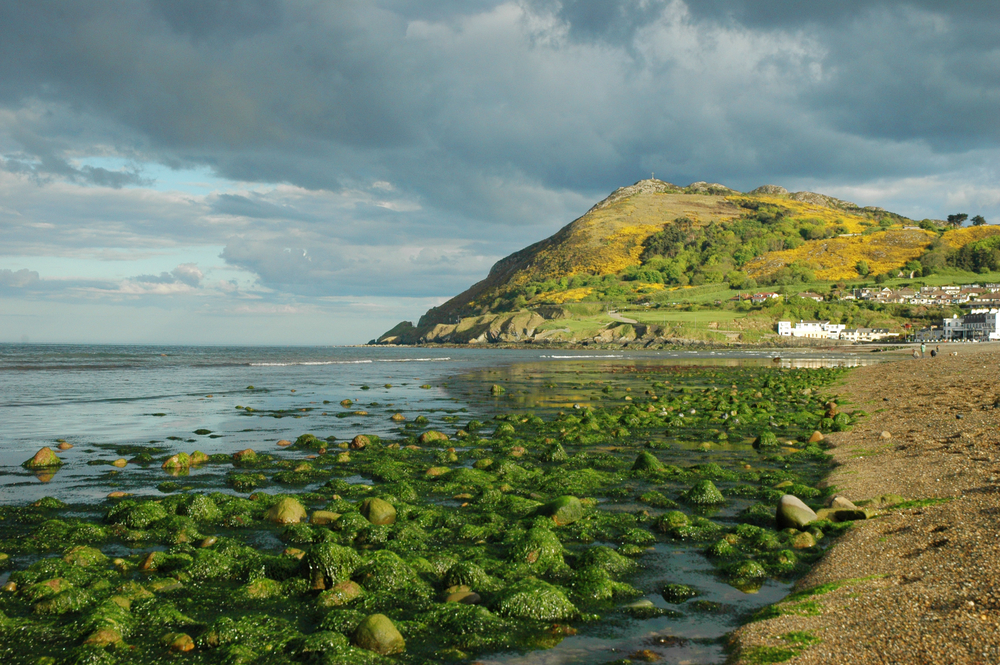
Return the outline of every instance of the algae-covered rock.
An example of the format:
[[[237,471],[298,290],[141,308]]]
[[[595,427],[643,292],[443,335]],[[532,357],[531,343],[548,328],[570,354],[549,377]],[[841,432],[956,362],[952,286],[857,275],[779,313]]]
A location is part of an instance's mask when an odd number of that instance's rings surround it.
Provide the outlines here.
[[[423,432],[418,439],[419,443],[424,445],[437,442],[449,441],[449,437],[445,434],[439,431],[429,430],[430,431]]]
[[[693,587],[681,584],[665,584],[661,590],[661,595],[666,602],[673,604],[680,604],[691,598],[701,595],[699,591]]]
[[[242,586],[235,592],[237,597],[246,600],[263,600],[276,597],[282,594],[282,588],[281,583],[275,580],[267,578],[259,578]]]
[[[511,423],[503,422],[496,427],[493,433],[493,438],[500,438],[513,436],[515,433],[515,429]]]
[[[681,511],[673,510],[663,514],[656,520],[655,527],[660,531],[665,533],[671,530],[688,526],[690,521],[687,515]]]
[[[222,517],[222,513],[213,499],[208,496],[199,494],[195,494],[190,496],[187,501],[179,505],[177,511],[178,515],[188,516],[197,522],[202,523],[211,523],[218,522]]]
[[[105,518],[109,524],[119,524],[131,529],[143,529],[167,517],[167,511],[160,503],[153,501],[138,502],[128,499],[121,502],[109,510]]]
[[[639,453],[632,467],[632,470],[639,471],[660,471],[664,469],[663,465],[655,456],[648,452],[643,451]]]
[[[307,516],[307,512],[304,506],[296,499],[292,497],[283,497],[265,512],[265,519],[276,524],[291,524],[300,522],[306,520]]]
[[[317,606],[323,608],[338,607],[349,604],[363,595],[364,591],[361,586],[349,580],[338,583],[318,595],[316,600]]]
[[[535,527],[526,532],[509,551],[509,559],[515,563],[528,564],[537,572],[542,572],[561,567],[565,565],[563,554],[564,549],[558,537],[551,531],[545,528]]]
[[[460,561],[449,567],[443,578],[443,582],[446,587],[467,587],[471,590],[482,592],[487,591],[493,591],[501,587],[499,582],[490,576],[476,563],[465,561]]]
[[[365,449],[371,444],[371,440],[369,436],[365,435],[356,435],[349,444],[350,449],[359,450]]]
[[[310,523],[314,525],[327,525],[332,524],[341,517],[341,514],[332,511],[324,510],[314,510],[310,518]]]
[[[68,550],[64,553],[63,560],[68,563],[80,566],[102,565],[107,563],[108,557],[99,550],[95,548],[81,545],[73,547]]]
[[[730,579],[735,582],[755,580],[761,579],[767,576],[766,570],[759,562],[752,560],[744,560],[730,566],[727,570],[728,575]]]
[[[585,566],[576,571],[568,584],[575,597],[587,602],[600,602],[624,597],[628,598],[641,595],[640,591],[627,584],[615,581],[606,570],[597,566]]]
[[[707,505],[717,505],[725,502],[725,498],[711,480],[701,480],[686,492],[682,496],[683,500],[690,504],[702,506]]]
[[[493,384],[490,389],[490,394],[496,396],[504,394],[506,392],[504,387],[497,384]]]
[[[559,621],[573,619],[579,612],[559,588],[535,578],[528,578],[504,588],[499,594],[495,606],[496,610],[501,616],[546,621]]]
[[[789,543],[793,549],[806,549],[816,545],[816,539],[810,532],[799,532],[789,538]]]
[[[191,465],[191,457],[186,453],[181,452],[171,456],[165,460],[161,466],[165,470],[181,470],[188,469]]]
[[[769,430],[763,430],[758,435],[752,444],[755,449],[775,448],[780,445],[776,435]]]
[[[537,514],[551,518],[553,522],[556,526],[564,526],[572,523],[580,519],[584,513],[584,509],[581,502],[577,497],[569,495],[565,495],[541,506],[537,510]]]
[[[812,522],[817,520],[817,516],[815,512],[799,499],[793,495],[787,494],[781,497],[778,504],[775,517],[778,529],[791,528],[800,529]]]
[[[388,502],[376,497],[366,498],[360,505],[359,511],[371,524],[378,525],[387,525],[394,524],[396,520],[396,509]]]
[[[590,547],[582,552],[577,559],[577,567],[597,567],[603,569],[613,577],[617,577],[633,573],[639,566],[633,561],[623,556],[609,547],[600,545]]]
[[[64,462],[48,447],[43,447],[29,460],[22,463],[22,466],[27,469],[49,469],[61,466]]]
[[[361,648],[383,655],[390,655],[405,652],[405,641],[390,619],[382,614],[374,614],[365,618],[353,633],[352,643]]]
[[[340,582],[349,580],[351,576],[361,563],[361,559],[353,549],[331,543],[319,543],[311,547],[301,559],[301,567],[314,589],[330,589]]]
[[[366,590],[373,592],[392,592],[401,591],[411,586],[420,586],[424,585],[413,568],[406,563],[396,554],[389,550],[380,550],[373,553],[365,563],[358,567],[353,576]]]
[[[66,590],[44,598],[35,603],[31,609],[38,614],[55,614],[59,615],[74,612],[79,612],[95,602],[95,598],[91,593],[84,589],[76,587],[71,587]]]

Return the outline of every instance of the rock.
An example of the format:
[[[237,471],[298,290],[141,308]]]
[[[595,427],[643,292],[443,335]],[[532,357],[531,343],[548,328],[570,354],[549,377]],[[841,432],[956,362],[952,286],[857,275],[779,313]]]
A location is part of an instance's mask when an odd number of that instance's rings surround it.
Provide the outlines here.
[[[890,440],[893,438],[892,437],[891,433],[887,431],[882,431],[879,438],[883,440]]]
[[[847,510],[856,510],[859,508],[845,497],[836,494],[829,502],[829,507],[838,510],[842,509]]]
[[[696,589],[687,585],[677,584],[666,584],[661,591],[661,595],[666,602],[673,604],[680,604],[691,598],[695,597],[699,595],[699,591]]]
[[[248,448],[237,452],[233,454],[232,458],[234,462],[248,462],[252,461],[256,459],[256,453],[252,449]]]
[[[818,431],[814,431],[807,441],[809,443],[818,443],[824,441],[825,439],[824,435]]]
[[[80,566],[102,565],[108,562],[108,558],[101,551],[95,548],[81,545],[70,548],[63,556],[63,560],[68,563]]]
[[[347,408],[352,406],[353,405],[353,401],[349,399],[345,399],[340,402],[340,406]]]
[[[83,641],[83,645],[93,646],[100,648],[105,648],[109,646],[120,644],[123,640],[121,633],[117,630],[110,628],[103,628],[97,630],[92,633]]]
[[[762,430],[752,444],[755,449],[778,447],[780,444],[775,434],[769,430]]]
[[[818,519],[816,513],[803,502],[793,495],[784,494],[779,501],[776,512],[776,521],[778,529],[791,528],[801,529],[811,522]]]
[[[364,499],[359,508],[359,512],[371,523],[375,525],[389,525],[395,523],[396,519],[396,510],[392,505],[385,501],[375,497]]]
[[[702,480],[697,483],[690,489],[682,495],[683,500],[689,504],[698,505],[714,505],[724,503],[725,499],[711,480]]]
[[[804,549],[812,547],[816,545],[816,539],[810,532],[799,532],[790,538],[789,543],[793,549]]]
[[[405,641],[390,619],[382,614],[376,614],[365,617],[355,631],[351,642],[356,646],[383,655],[402,653],[405,649]]]
[[[317,605],[324,608],[339,607],[350,603],[363,595],[364,591],[357,583],[347,580],[338,583],[328,590],[321,592],[317,598]]]
[[[190,456],[186,453],[178,453],[165,460],[161,466],[162,469],[167,470],[181,470],[188,469],[191,464]]]
[[[61,441],[57,446],[59,450],[63,451],[68,450],[73,448],[73,445],[65,441]]]
[[[305,520],[307,516],[307,512],[303,505],[297,500],[291,497],[283,497],[270,508],[266,511],[265,516],[266,520],[276,524],[288,524],[297,523]]]
[[[505,388],[497,384],[493,384],[490,389],[490,394],[496,396],[505,393]]]
[[[506,617],[532,619],[543,621],[560,621],[573,618],[578,614],[578,610],[557,587],[535,578],[526,578],[507,587],[500,592],[496,604],[496,613]]]
[[[288,440],[284,439],[278,441],[276,445],[280,447],[284,447],[292,445],[292,442]]]
[[[465,587],[460,587],[454,590],[449,588],[450,593],[445,594],[445,603],[478,604],[481,602],[481,597],[476,593]]]
[[[334,588],[339,583],[348,581],[361,562],[360,558],[351,548],[329,543],[318,543],[310,548],[308,552],[301,558],[301,565],[312,584],[312,588],[317,590]]]
[[[663,469],[663,465],[655,456],[648,452],[643,451],[639,453],[632,467],[632,470],[639,471],[658,471]]]
[[[177,633],[171,632],[163,635],[160,640],[161,644],[165,646],[170,650],[176,652],[187,652],[195,649],[195,644],[192,638],[188,635],[184,633]]]
[[[342,514],[324,510],[315,510],[310,519],[310,523],[316,525],[327,525],[336,521]]]
[[[443,433],[432,430],[428,430],[420,435],[418,442],[423,445],[441,441],[448,441],[449,437]]]
[[[349,444],[349,448],[357,450],[363,449],[370,445],[371,441],[369,437],[365,435],[356,435]]]
[[[394,413],[396,414],[392,415],[390,419],[395,422],[402,422],[406,420],[406,417],[401,413]]]
[[[29,460],[21,464],[25,469],[43,469],[61,466],[63,463],[49,447],[43,447]]]
[[[118,468],[124,468],[127,464],[127,460],[123,458],[115,459],[111,464]]]
[[[211,460],[208,455],[200,451],[196,450],[190,454],[190,461],[191,465],[199,465],[207,463]]]
[[[576,496],[566,495],[557,498],[554,500],[539,507],[536,512],[540,515],[550,517],[557,526],[564,526],[572,523],[580,519],[584,513],[584,509],[581,502]]]
[[[437,477],[442,476],[446,474],[452,470],[448,467],[440,466],[436,466],[428,469],[425,473],[426,476],[431,477]]]

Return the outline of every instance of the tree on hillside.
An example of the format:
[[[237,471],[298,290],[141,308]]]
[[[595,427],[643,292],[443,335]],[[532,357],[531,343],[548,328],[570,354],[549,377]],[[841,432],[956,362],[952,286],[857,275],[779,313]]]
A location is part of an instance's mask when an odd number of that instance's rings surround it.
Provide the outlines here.
[[[864,260],[859,260],[856,265],[856,269],[859,275],[863,277],[868,275],[870,273],[870,269],[868,263]]]
[[[959,214],[954,214],[948,215],[947,220],[948,224],[955,227],[960,227],[968,218],[968,214],[961,213]]]
[[[987,223],[985,219],[982,215],[977,215],[972,217],[971,221],[974,226],[981,226]]]

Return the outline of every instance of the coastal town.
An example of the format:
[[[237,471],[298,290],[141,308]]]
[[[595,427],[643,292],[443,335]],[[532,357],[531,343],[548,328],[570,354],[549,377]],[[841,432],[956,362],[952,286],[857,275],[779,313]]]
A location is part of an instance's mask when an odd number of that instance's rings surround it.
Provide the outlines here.
[[[919,330],[891,330],[887,328],[848,328],[844,325],[827,321],[778,321],[777,334],[783,337],[838,340],[856,343],[888,341],[934,342],[967,341],[979,342],[1000,340],[1000,284],[910,288],[867,288],[839,291],[826,296],[811,292],[799,292],[796,296],[821,302],[828,298],[832,300],[860,300],[886,304],[905,304],[943,307],[956,306],[969,309],[964,315],[953,314],[951,318],[942,318],[940,324]],[[749,298],[756,304],[765,302],[771,298],[781,298],[780,293],[755,293]]]

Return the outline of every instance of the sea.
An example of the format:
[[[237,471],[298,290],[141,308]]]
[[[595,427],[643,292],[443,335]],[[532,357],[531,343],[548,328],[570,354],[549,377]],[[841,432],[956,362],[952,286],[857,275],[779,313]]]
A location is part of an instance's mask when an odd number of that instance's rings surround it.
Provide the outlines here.
[[[279,440],[293,440],[304,432],[345,441],[360,433],[392,438],[400,429],[389,417],[399,411],[411,419],[423,414],[434,428],[449,432],[471,419],[486,420],[505,410],[531,411],[543,416],[591,399],[593,391],[577,390],[580,374],[592,377],[637,365],[762,365],[778,367],[858,366],[877,361],[880,354],[811,351],[721,350],[602,351],[465,348],[146,346],[0,344],[0,505],[20,505],[48,495],[72,504],[101,504],[110,492],[124,490],[136,495],[164,496],[156,487],[169,477],[155,464],[117,468],[109,463],[151,445],[163,454],[179,452],[230,453],[247,448],[279,455],[302,455],[276,446]],[[784,597],[790,585],[772,580],[751,597],[717,580],[703,558],[695,552],[658,545],[663,563],[678,571],[679,579],[694,584],[733,611],[719,617],[694,615],[670,625],[671,633],[692,640],[689,647],[672,652],[692,662],[720,662],[725,658],[717,639],[733,628],[734,617]],[[547,651],[500,656],[487,662],[526,664],[596,662],[616,651],[618,642],[635,645],[635,635],[615,638],[584,632]],[[73,447],[58,453],[66,463],[55,472],[29,472],[20,465],[45,445],[55,449],[61,441]],[[488,390],[494,382],[506,386],[507,394],[499,399]],[[196,484],[200,473],[219,473],[195,468],[183,482]],[[212,490],[233,491],[216,483]]]

